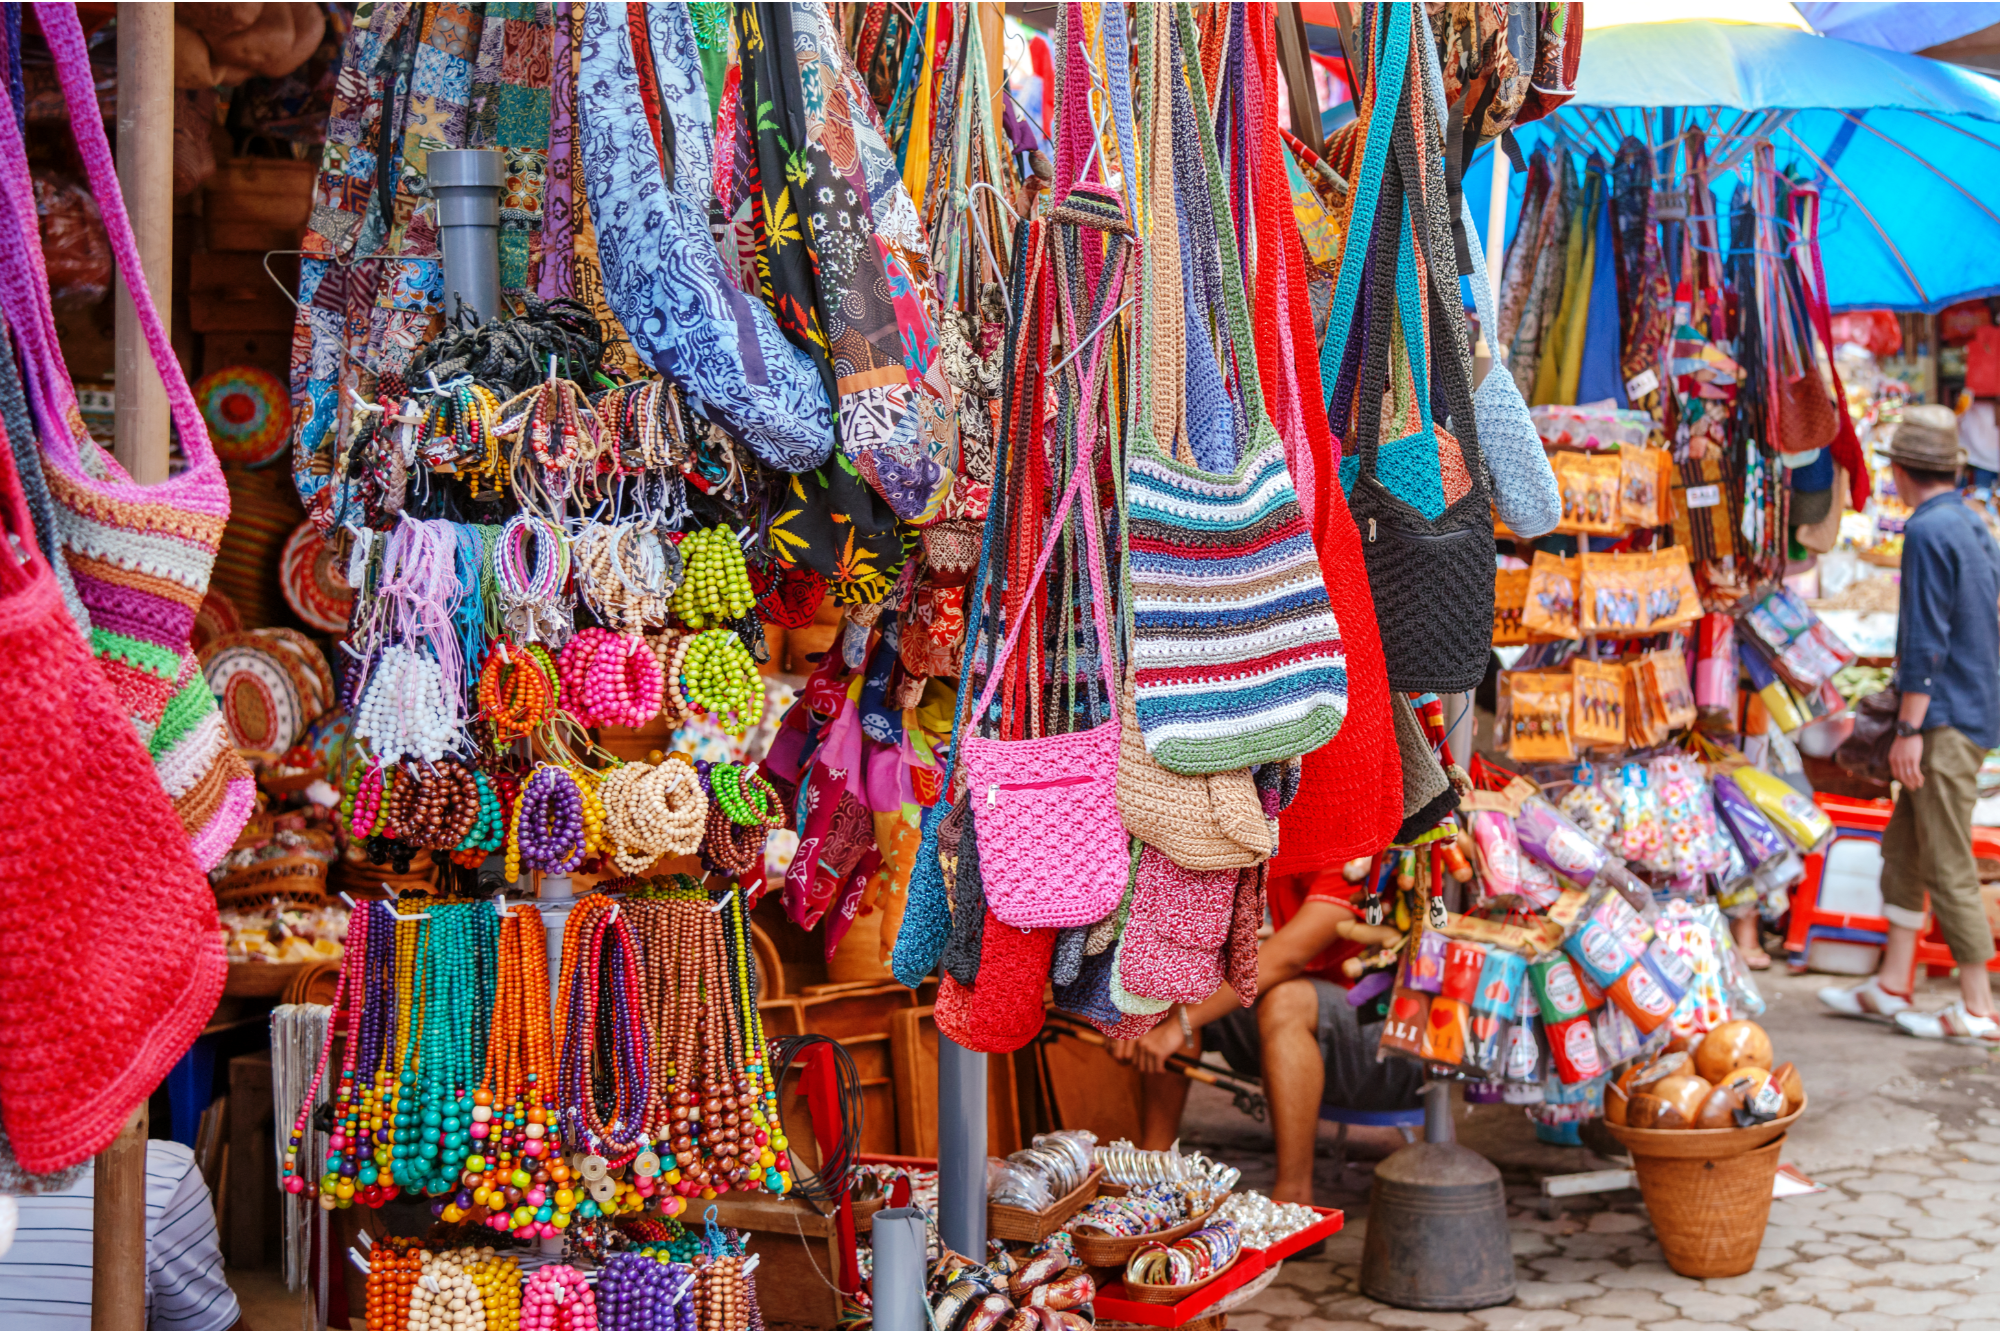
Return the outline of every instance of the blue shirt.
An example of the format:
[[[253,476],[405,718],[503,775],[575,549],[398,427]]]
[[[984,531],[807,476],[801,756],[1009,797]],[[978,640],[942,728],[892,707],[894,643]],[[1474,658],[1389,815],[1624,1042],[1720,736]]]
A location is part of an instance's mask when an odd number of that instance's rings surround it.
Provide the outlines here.
[[[1902,692],[1928,694],[1932,700],[1921,727],[1952,726],[1982,748],[2000,746],[2000,550],[1978,514],[1953,490],[1936,495],[1919,505],[1906,523],[1899,598],[1897,686]]]

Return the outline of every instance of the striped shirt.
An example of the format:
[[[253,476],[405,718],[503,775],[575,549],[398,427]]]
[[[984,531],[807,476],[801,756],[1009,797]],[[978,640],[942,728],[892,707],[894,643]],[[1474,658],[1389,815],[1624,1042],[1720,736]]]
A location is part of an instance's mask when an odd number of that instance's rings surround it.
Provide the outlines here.
[[[238,1300],[225,1281],[211,1196],[188,1147],[172,1141],[150,1140],[147,1146],[146,1226],[148,1327],[152,1329],[226,1330],[239,1319]],[[91,1326],[94,1175],[93,1163],[67,1191],[19,1198],[19,1227],[12,1247],[0,1256],[0,1330],[88,1330]]]

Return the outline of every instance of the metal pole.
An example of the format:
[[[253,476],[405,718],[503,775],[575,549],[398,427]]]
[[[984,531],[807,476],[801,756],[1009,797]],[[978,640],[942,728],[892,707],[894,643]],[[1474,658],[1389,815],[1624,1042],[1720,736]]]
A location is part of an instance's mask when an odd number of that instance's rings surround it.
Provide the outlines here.
[[[444,306],[448,322],[457,318],[461,302],[482,324],[501,314],[499,278],[499,195],[505,179],[505,157],[500,151],[489,149],[431,150],[427,160],[428,185],[437,203],[438,226],[444,264]]]
[[[164,482],[169,475],[170,411],[163,382],[152,360],[128,284],[134,275],[145,283],[164,322],[171,326],[173,236],[174,12],[171,5],[123,3],[117,5],[118,88],[116,154],[121,193],[129,215],[143,272],[139,275],[116,274],[114,305],[116,400],[114,455],[134,481],[144,485]]]
[[[944,1244],[959,1254],[984,1263],[986,1243],[987,1055],[963,1048],[941,1033],[939,1039],[939,1230]]]
[[[901,1333],[923,1333],[929,1326],[925,1298],[926,1238],[923,1212],[913,1207],[883,1209],[876,1213],[871,1225],[874,1260],[871,1293],[873,1305],[873,1328]]]
[[[138,1329],[146,1327],[147,1246],[146,1241],[146,1188],[147,1104],[141,1102],[109,1146],[94,1158],[91,1325],[93,1329]]]
[[[1450,1081],[1436,1079],[1424,1085],[1423,1092],[1425,1105],[1424,1142],[1431,1144],[1446,1144],[1455,1142],[1455,1127],[1451,1110]]]

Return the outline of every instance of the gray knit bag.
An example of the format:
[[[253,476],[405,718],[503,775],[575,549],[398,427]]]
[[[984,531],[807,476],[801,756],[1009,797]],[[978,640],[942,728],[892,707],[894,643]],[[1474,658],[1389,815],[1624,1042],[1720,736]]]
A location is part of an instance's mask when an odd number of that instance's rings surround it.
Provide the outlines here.
[[[1506,366],[1497,358],[1472,398],[1478,438],[1492,480],[1494,508],[1507,527],[1519,537],[1533,539],[1554,530],[1561,517],[1561,495],[1547,455],[1519,387]],[[1472,258],[1470,281],[1481,327],[1490,348],[1494,347],[1498,319],[1484,258],[1468,204],[1461,198],[1462,218]]]

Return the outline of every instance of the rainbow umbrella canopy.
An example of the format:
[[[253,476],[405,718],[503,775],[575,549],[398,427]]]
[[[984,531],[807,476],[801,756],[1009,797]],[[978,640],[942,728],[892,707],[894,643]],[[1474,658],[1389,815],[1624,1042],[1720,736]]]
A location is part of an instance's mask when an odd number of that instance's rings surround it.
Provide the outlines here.
[[[1586,32],[1575,98],[1565,107],[1516,131],[1523,151],[1558,142],[1585,157],[1597,151],[1608,165],[1627,134],[1654,147],[1660,187],[1679,183],[1678,137],[1695,128],[1706,133],[1716,204],[1726,212],[1739,178],[1747,185],[1751,146],[1768,138],[1778,167],[1822,189],[1821,241],[1832,308],[1935,312],[1962,299],[2000,293],[2000,81],[1951,64],[1782,27],[1704,20],[1610,26]],[[1492,180],[1490,144],[1465,168],[1465,189],[1476,219],[1486,220]],[[1526,178],[1516,171],[1509,182],[1508,231],[1515,227]]]

